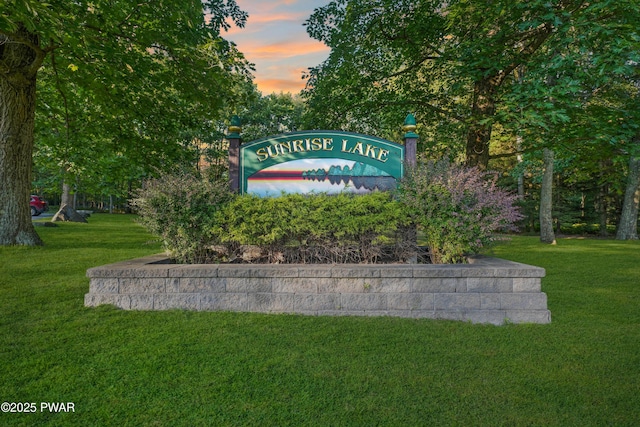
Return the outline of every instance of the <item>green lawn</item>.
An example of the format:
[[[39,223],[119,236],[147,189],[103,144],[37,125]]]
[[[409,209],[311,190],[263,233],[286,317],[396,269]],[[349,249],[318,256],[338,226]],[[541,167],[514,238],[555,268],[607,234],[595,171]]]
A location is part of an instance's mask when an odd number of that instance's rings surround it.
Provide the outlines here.
[[[486,425],[631,426],[640,424],[640,243],[599,240],[560,239],[557,246],[541,245],[535,237],[519,237],[493,251],[496,256],[544,267],[543,291],[547,293],[553,322],[548,325],[475,325],[459,322],[386,318],[315,317],[208,312],[127,312],[108,307],[84,308],[82,299],[90,284],[84,273],[90,267],[159,252],[159,247],[128,215],[93,215],[88,223],[38,229],[47,246],[42,248],[0,247],[0,402],[36,403],[37,413],[0,413],[0,425],[156,426],[271,425],[367,426]],[[40,402],[73,402],[75,413],[40,413]]]

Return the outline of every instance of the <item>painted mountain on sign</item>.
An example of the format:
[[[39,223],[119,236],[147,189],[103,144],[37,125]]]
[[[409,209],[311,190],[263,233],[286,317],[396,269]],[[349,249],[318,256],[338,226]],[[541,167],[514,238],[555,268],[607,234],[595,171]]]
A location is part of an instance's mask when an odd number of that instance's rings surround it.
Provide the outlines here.
[[[303,179],[322,182],[328,180],[331,184],[336,185],[344,184],[347,185],[351,184],[358,190],[363,188],[370,191],[378,190],[385,191],[395,188],[396,184],[396,179],[376,167],[360,162],[355,162],[351,167],[348,165],[333,165],[327,170],[321,168],[317,169],[303,171],[302,175]]]

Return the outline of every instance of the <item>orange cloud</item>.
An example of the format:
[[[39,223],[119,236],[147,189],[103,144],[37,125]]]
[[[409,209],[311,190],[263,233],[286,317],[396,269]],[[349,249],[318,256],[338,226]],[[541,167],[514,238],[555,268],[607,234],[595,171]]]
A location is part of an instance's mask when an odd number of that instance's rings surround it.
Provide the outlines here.
[[[320,53],[328,53],[330,49],[322,43],[312,40],[292,40],[288,41],[278,42],[264,45],[259,42],[251,42],[239,44],[239,48],[247,56],[253,59],[289,58],[304,55]]]
[[[308,69],[305,67],[280,65],[272,65],[263,69],[260,77],[257,77],[254,81],[260,91],[264,94],[284,92],[299,93],[305,86],[307,81],[302,79],[303,72]]]
[[[298,79],[256,79],[255,82],[257,85],[259,90],[265,95],[272,93],[289,92],[294,94],[299,92],[305,87],[306,81],[301,79],[298,75]]]
[[[311,14],[316,7],[326,4],[327,0],[236,0],[238,5],[249,13],[249,18],[244,28],[238,28],[232,25],[229,31],[221,35],[225,38],[234,41],[238,48],[250,62],[255,64],[255,82],[262,93],[281,92],[297,92],[303,88],[305,83],[301,78],[302,71],[319,64],[328,56],[330,49],[322,43],[310,38],[302,24]]]

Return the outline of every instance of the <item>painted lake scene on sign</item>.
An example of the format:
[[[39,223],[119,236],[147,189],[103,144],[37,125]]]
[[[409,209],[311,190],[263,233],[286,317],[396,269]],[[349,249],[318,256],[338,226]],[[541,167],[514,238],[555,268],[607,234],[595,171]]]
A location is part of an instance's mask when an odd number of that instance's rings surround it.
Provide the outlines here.
[[[360,193],[393,189],[403,174],[404,146],[383,139],[359,134],[334,131],[304,131],[266,138],[240,146],[241,192],[255,194],[261,196],[277,196],[283,193],[328,193],[332,194],[341,192]]]
[[[268,196],[277,196],[283,193],[323,193],[334,194],[342,192],[356,193],[360,194],[375,191],[386,191],[396,187],[396,179],[385,172],[370,165],[349,160],[320,158],[322,159],[304,159],[278,164],[262,170],[248,177],[246,192],[263,197]]]

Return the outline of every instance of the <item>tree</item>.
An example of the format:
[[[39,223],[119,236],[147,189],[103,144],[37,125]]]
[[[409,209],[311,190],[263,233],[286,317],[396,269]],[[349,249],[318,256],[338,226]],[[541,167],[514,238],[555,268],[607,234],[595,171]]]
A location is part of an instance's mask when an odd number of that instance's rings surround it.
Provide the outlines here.
[[[640,116],[640,81],[638,69],[639,62],[633,61],[628,61],[628,65],[633,65],[634,69],[634,75],[631,80],[633,84],[633,88],[630,92],[636,96],[630,97],[634,102],[630,110],[635,116],[635,120],[631,119],[629,128],[636,133],[629,140],[629,148],[626,150],[629,158],[627,179],[622,209],[616,235],[617,240],[638,240],[638,215],[640,203]],[[629,121],[629,115],[624,118]]]
[[[42,243],[32,226],[27,203],[30,189],[31,165],[36,96],[35,85],[36,74],[44,59],[44,52],[34,50],[30,46],[38,42],[38,38],[27,30],[23,24],[17,24],[11,37],[0,35],[0,90],[1,97],[0,108],[0,201],[0,244],[20,244],[37,245]]]
[[[84,1],[53,0],[46,3],[33,0],[11,0],[0,11],[0,199],[0,245],[15,244],[37,245],[41,243],[31,223],[27,205],[31,176],[31,159],[33,150],[38,72],[47,60],[55,81],[75,86],[73,90],[95,104],[88,118],[107,121],[115,130],[121,131],[122,138],[114,138],[114,143],[148,158],[158,149],[157,139],[149,137],[173,120],[164,115],[170,111],[170,99],[177,97],[201,118],[207,111],[216,113],[233,95],[228,89],[233,83],[247,78],[247,64],[234,46],[219,36],[220,29],[229,25],[225,20],[229,17],[236,25],[243,26],[247,16],[232,0],[161,0],[153,2],[119,2],[115,8],[113,2],[104,0]],[[72,148],[83,142],[73,139],[69,111],[66,107],[67,140]],[[71,94],[68,86],[61,84],[61,93]],[[132,135],[137,136],[131,141],[127,139]],[[163,104],[163,110],[154,106]]]
[[[255,102],[250,103],[240,114],[242,119],[242,137],[244,141],[249,141],[273,135],[301,130],[304,128],[302,116],[304,111],[304,103],[300,96],[288,93],[272,94],[266,96],[262,96],[258,93]]]
[[[543,166],[544,170],[542,184],[540,206],[540,220],[541,236],[540,238],[543,243],[555,244],[555,238],[552,214],[552,196],[554,152],[546,148],[545,147],[543,154]]]
[[[310,108],[344,126],[354,121],[378,120],[377,112],[383,109],[415,110],[421,117],[421,122],[447,128],[437,135],[446,138],[447,132],[464,141],[464,152],[468,164],[486,168],[489,160],[489,143],[498,108],[503,100],[504,93],[513,83],[513,71],[530,63],[542,46],[552,38],[562,37],[581,18],[589,4],[581,1],[540,1],[516,2],[511,1],[479,2],[459,1],[336,0],[314,12],[306,24],[310,35],[331,47],[331,54],[324,63],[310,71],[306,95],[310,102]]]
[[[557,158],[574,172],[566,177],[568,184],[579,185],[585,190],[597,192],[595,197],[599,218],[601,235],[606,235],[609,221],[614,221],[615,211],[619,209],[626,166],[633,170],[632,158],[638,154],[637,137],[640,125],[638,87],[638,64],[640,48],[640,17],[637,13],[638,1],[605,2],[589,3],[577,24],[567,29],[565,37],[556,37],[550,40],[531,61],[518,85],[513,85],[504,104],[510,107],[510,111],[500,111],[501,121],[515,133],[524,136],[524,144],[526,150],[553,149]],[[623,206],[632,206],[634,197],[628,196]],[[626,190],[626,195],[633,195],[636,187]],[[633,173],[629,173],[627,183],[633,183]],[[636,230],[637,216],[635,221],[627,221]],[[591,21],[583,18],[593,16]],[[625,218],[633,216],[630,211]]]
[[[622,210],[621,215],[616,234],[616,240],[638,240],[638,216],[640,200],[640,157],[636,155],[631,155],[629,161],[627,182]],[[640,140],[634,143],[640,145]]]

